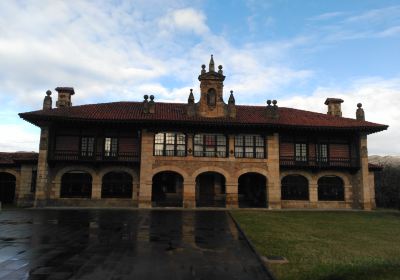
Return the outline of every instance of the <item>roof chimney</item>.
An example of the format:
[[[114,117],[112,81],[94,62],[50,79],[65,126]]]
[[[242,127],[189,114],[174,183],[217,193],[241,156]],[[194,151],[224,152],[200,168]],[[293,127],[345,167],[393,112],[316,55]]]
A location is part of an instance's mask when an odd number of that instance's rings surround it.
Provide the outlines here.
[[[228,111],[229,115],[231,118],[235,118],[236,116],[236,112],[235,99],[233,95],[233,90],[230,91],[230,96],[228,102]]]
[[[330,115],[341,117],[342,117],[341,104],[341,103],[345,102],[341,99],[337,98],[327,98],[324,104],[328,106],[328,110],[327,114]]]
[[[56,102],[56,107],[68,107],[72,106],[71,97],[71,96],[75,94],[73,87],[58,87],[54,89],[58,92],[58,99]]]
[[[46,93],[46,95],[43,102],[43,110],[48,110],[52,109],[52,101],[51,94],[53,93],[49,90],[47,90]]]

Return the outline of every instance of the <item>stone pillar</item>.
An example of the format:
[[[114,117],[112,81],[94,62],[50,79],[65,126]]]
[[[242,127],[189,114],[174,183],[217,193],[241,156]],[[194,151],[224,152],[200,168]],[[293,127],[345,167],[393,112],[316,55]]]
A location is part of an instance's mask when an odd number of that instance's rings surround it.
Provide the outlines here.
[[[144,128],[141,133],[141,151],[140,174],[140,180],[139,191],[138,204],[139,208],[152,208],[152,173],[153,151],[153,147],[154,133],[150,133]]]
[[[309,195],[310,207],[313,208],[317,208],[318,204],[318,187],[317,183],[313,182],[309,182]]]
[[[16,195],[17,205],[23,207],[32,206],[32,205],[33,199],[32,201],[33,196],[31,192],[32,174],[33,167],[32,165],[28,165],[22,164],[19,179],[19,186],[17,183],[16,188]]]
[[[195,186],[195,182],[191,181],[190,180],[185,178],[184,182],[183,193],[183,207],[186,208],[195,208],[196,206],[196,199]]]
[[[101,192],[102,182],[102,178],[98,178],[100,177],[96,175],[98,174],[90,174],[93,176],[92,181],[92,191],[91,198],[92,200],[101,199]]]
[[[234,150],[234,145],[235,135],[228,135],[228,157],[230,158],[234,158],[235,156],[234,152],[235,148]]]
[[[49,189],[48,191],[49,183],[49,169],[47,160],[48,154],[49,131],[49,127],[42,127],[41,130],[39,149],[38,161],[37,172],[37,176],[36,189],[34,207],[40,207],[45,206],[49,195]]]
[[[279,150],[279,133],[275,133],[267,136],[267,148],[269,179],[268,177],[267,191],[268,207],[270,209],[281,209],[281,194],[280,173]]]
[[[192,158],[194,153],[193,139],[194,135],[191,133],[189,133],[186,135],[187,139],[187,156],[188,158]]]
[[[238,208],[238,183],[236,182],[229,182],[231,183],[226,183],[226,207],[229,208]]]
[[[367,139],[367,135],[363,134],[360,137],[359,147],[360,149],[359,153],[360,155],[360,168],[357,174],[358,187],[359,199],[359,204],[362,209],[367,210],[371,210],[372,208],[371,201],[371,197],[369,177],[368,160]]]

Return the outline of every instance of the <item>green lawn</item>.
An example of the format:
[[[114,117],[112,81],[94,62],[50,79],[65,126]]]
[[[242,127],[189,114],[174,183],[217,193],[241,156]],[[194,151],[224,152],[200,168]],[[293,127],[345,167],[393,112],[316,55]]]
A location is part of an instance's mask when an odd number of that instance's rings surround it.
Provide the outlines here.
[[[279,264],[269,265],[278,280],[294,279],[298,280],[305,279],[348,280],[385,279],[389,280],[400,279],[400,212],[392,211],[356,212],[338,211],[334,212],[322,211],[237,211],[232,211],[232,213],[261,255],[275,255],[284,256],[289,260],[289,264]]]

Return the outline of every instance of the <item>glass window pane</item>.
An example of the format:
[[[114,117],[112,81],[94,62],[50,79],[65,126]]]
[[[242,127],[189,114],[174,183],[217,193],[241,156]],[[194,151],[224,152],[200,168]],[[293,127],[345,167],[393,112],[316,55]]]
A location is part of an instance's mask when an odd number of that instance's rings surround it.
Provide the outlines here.
[[[251,135],[246,135],[245,138],[245,146],[253,146],[253,136]]]
[[[196,134],[194,138],[194,144],[197,144],[202,145],[203,143],[203,134]]]
[[[243,146],[243,136],[241,135],[236,135],[235,138],[235,145],[238,146]]]
[[[265,142],[263,137],[262,137],[258,135],[256,136],[255,137],[256,146],[258,147],[263,147]]]
[[[155,136],[155,143],[163,143],[164,141],[164,133],[157,133]]]
[[[185,134],[177,134],[177,144],[184,144],[186,143],[186,139]]]

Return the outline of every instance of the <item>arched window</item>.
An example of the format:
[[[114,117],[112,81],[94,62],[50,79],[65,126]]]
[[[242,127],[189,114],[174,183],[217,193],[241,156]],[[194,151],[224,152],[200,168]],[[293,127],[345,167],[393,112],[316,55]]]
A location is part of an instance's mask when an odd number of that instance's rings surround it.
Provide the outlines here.
[[[298,175],[288,175],[283,178],[281,184],[281,191],[282,199],[285,200],[308,200],[309,198],[309,190],[308,181],[304,176]]]
[[[207,105],[211,106],[215,106],[216,104],[216,92],[214,88],[212,88],[208,90],[207,97]]]
[[[102,186],[101,197],[104,198],[132,198],[132,176],[125,172],[109,172],[103,176],[102,182]]]
[[[61,183],[61,189],[60,198],[91,198],[92,182],[92,177],[89,173],[81,171],[72,171],[67,173],[62,176]]]
[[[344,185],[343,181],[340,177],[336,176],[323,176],[325,177],[321,177],[318,181],[318,200],[323,201],[344,201]]]

